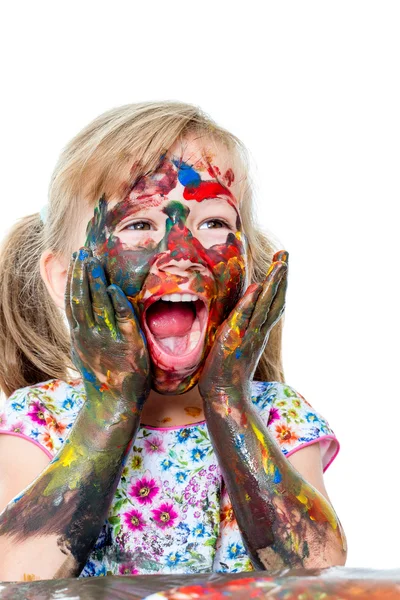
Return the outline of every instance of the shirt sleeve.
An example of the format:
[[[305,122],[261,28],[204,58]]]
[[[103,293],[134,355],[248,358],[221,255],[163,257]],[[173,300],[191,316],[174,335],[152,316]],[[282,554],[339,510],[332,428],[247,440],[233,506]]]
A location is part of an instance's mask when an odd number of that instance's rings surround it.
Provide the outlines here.
[[[0,433],[17,436],[25,439],[41,448],[49,458],[53,457],[61,447],[70,430],[82,404],[83,400],[78,388],[73,383],[67,383],[60,380],[52,380],[17,390],[6,400],[0,410]]]
[[[315,443],[320,443],[323,470],[325,471],[337,455],[339,448],[339,443],[333,431],[326,420],[310,405],[304,397],[287,384],[278,382],[266,383],[256,382],[253,386],[253,395],[252,400],[265,424],[284,454],[288,457],[302,448]]]

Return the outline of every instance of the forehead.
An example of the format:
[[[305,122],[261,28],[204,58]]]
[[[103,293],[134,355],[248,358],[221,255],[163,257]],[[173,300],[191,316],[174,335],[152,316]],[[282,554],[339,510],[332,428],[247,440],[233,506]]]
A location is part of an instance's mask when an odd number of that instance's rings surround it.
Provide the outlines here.
[[[221,197],[230,198],[237,207],[240,202],[241,188],[244,179],[240,162],[236,153],[230,150],[223,144],[202,136],[190,136],[177,141],[160,159],[160,163],[156,170],[140,178],[129,191],[125,197],[125,202],[152,206],[151,198],[156,196],[172,199],[179,199],[183,195],[188,200],[199,200]],[[121,198],[111,198],[108,203],[109,210],[117,205],[122,208]]]
[[[201,176],[203,180],[214,178],[218,178],[229,186],[233,185],[238,174],[238,162],[236,154],[230,150],[223,144],[212,139],[202,136],[197,136],[192,135],[176,142],[166,154],[166,159],[174,162],[179,161],[193,167]]]
[[[156,197],[152,200],[152,195],[159,196],[160,186],[164,188],[166,198],[172,199],[176,194],[181,201],[184,187],[189,183],[193,173],[203,181],[209,182],[218,181],[228,194],[222,194],[223,202],[233,205],[236,211],[240,210],[240,204],[243,186],[247,175],[236,152],[228,149],[225,145],[209,137],[192,135],[177,141],[164,156],[158,169],[147,176],[141,178],[124,199],[115,197],[108,200],[108,211],[113,212],[108,217],[119,220],[134,210],[139,210],[140,205],[144,207],[156,206],[159,202]],[[90,210],[85,221],[84,230],[93,217],[93,209]],[[187,166],[187,170],[178,167]]]

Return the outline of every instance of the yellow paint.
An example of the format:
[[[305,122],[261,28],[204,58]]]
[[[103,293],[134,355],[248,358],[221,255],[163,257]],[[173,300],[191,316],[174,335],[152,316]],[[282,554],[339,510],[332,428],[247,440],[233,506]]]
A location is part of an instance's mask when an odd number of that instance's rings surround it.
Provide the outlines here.
[[[251,420],[250,421],[251,426],[258,440],[261,444],[263,448],[262,456],[262,460],[263,466],[265,473],[271,477],[275,477],[275,466],[272,460],[270,460],[269,451],[263,434]]]
[[[224,402],[225,410],[225,414],[227,417],[230,413],[229,399],[228,395],[224,395]]]
[[[63,458],[61,462],[62,466],[70,467],[73,462],[77,460],[77,454],[75,449],[74,446],[70,445],[63,453]]]
[[[272,263],[268,270],[267,275],[266,273],[266,277],[268,277],[272,271],[274,267],[275,263]]]
[[[28,574],[24,573],[23,576],[23,581],[26,582],[35,581],[40,579],[39,577],[34,574]]]
[[[296,497],[300,502],[306,506],[307,510],[312,507],[312,503],[310,502],[310,498],[303,493],[303,491],[298,495]]]
[[[338,523],[337,518],[335,513],[328,502],[321,495],[316,492],[311,492],[308,496],[306,490],[302,489],[299,495],[295,496],[305,507],[308,512],[313,508],[314,504],[313,499],[317,505],[317,509],[321,512],[326,519],[329,524],[333,529],[337,529]],[[309,514],[310,520],[316,521],[315,517],[311,514]]]
[[[118,338],[118,335],[114,325],[111,322],[108,317],[107,313],[104,314],[104,319],[108,328],[111,333],[112,338],[115,340]]]

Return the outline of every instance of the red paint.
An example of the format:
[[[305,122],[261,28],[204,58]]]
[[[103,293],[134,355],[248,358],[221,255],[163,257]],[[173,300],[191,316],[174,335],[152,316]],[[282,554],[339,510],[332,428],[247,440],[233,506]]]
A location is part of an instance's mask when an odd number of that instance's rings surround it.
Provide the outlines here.
[[[210,176],[211,176],[217,179],[221,174],[221,173],[220,169],[216,166],[214,166],[210,163],[208,161],[207,166],[207,170]]]
[[[230,167],[225,173],[223,177],[226,182],[227,186],[230,187],[234,181],[235,179],[234,173],[232,169]]]
[[[216,181],[210,181],[203,181],[196,187],[185,187],[183,194],[183,197],[187,200],[195,200],[198,202],[208,199],[216,198],[220,196],[227,196],[232,199],[234,198],[231,193],[225,186],[220,183]]]

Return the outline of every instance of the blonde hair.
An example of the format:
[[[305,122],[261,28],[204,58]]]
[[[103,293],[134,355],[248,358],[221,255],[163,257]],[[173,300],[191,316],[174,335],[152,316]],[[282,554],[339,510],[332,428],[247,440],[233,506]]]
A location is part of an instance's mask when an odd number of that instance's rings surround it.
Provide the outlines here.
[[[0,354],[2,358],[0,366],[0,385],[7,396],[16,389],[52,378],[68,380],[68,370],[73,367],[70,355],[70,338],[62,314],[50,297],[40,275],[39,264],[43,251],[50,248],[58,257],[69,257],[75,248],[77,231],[89,208],[94,206],[103,193],[109,199],[122,196],[133,182],[156,169],[163,154],[179,139],[191,134],[203,136],[225,146],[242,165],[244,175],[240,201],[244,231],[249,243],[249,278],[251,282],[262,282],[270,265],[274,251],[272,242],[256,226],[253,219],[253,192],[249,181],[246,149],[238,138],[216,124],[196,106],[178,102],[150,102],[123,106],[102,114],[79,133],[62,152],[51,179],[46,222],[42,223],[39,213],[22,218],[13,228],[3,243],[0,258]],[[256,373],[256,378],[267,381],[283,381],[281,357],[281,323],[277,324],[272,332]]]

